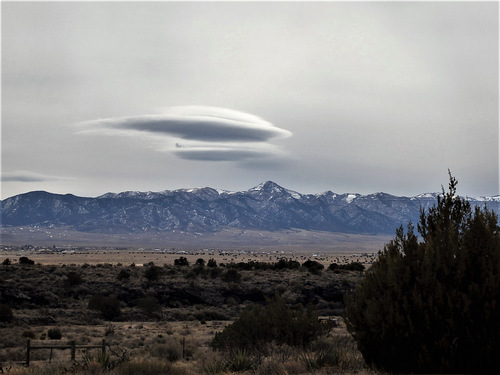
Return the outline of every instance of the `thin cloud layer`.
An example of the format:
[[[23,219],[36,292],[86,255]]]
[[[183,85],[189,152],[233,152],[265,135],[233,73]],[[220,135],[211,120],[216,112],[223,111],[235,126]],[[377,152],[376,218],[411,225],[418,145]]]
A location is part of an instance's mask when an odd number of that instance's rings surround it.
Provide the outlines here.
[[[3,172],[0,179],[4,182],[39,182],[59,180],[68,180],[68,178],[56,176],[42,174],[34,172],[28,171],[19,170],[17,171],[7,172]]]
[[[107,134],[121,134],[129,132],[139,132],[156,138],[156,145],[160,141],[159,149],[163,151],[170,151],[183,159],[192,160],[223,161],[231,160],[236,161],[268,156],[277,153],[276,147],[268,143],[271,139],[288,137],[293,134],[287,130],[279,128],[257,116],[225,108],[202,106],[169,107],[163,114],[102,119],[81,123],[87,128],[82,132],[87,132]],[[159,135],[177,139],[174,147],[166,143],[164,138],[157,139]],[[182,145],[177,141],[182,140]]]

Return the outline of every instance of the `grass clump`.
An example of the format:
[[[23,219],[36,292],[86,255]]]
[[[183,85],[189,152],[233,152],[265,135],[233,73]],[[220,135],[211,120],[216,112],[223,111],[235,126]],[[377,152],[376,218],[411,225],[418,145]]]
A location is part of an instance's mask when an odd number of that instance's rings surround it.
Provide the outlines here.
[[[134,358],[129,361],[124,363],[115,370],[116,375],[162,375],[167,374],[170,372],[172,365],[171,363],[157,359],[147,358]]]
[[[178,367],[167,361],[153,358],[138,357],[132,359],[129,361],[124,363],[115,369],[112,373],[112,375],[188,375],[185,369]]]
[[[155,358],[165,359],[171,362],[175,362],[181,359],[183,353],[181,343],[176,337],[172,337],[167,339],[165,343],[153,345],[150,351],[151,356]]]

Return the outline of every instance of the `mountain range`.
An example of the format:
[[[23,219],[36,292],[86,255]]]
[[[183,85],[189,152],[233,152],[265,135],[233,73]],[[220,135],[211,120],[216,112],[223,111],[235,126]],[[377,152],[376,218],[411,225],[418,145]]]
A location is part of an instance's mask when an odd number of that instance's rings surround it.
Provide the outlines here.
[[[418,223],[421,209],[427,210],[437,203],[438,193],[423,194],[411,197],[395,196],[383,192],[366,195],[348,193],[338,194],[329,191],[318,194],[302,194],[282,187],[270,180],[246,191],[234,192],[214,189],[210,187],[157,192],[136,192],[108,193],[94,198],[82,197],[69,194],[63,195],[40,191],[35,191],[14,196],[1,201],[1,227],[38,226],[48,228],[64,227],[81,232],[104,233],[141,233],[179,231],[197,233],[217,232],[227,228],[274,231],[296,229],[348,233],[371,234],[393,234],[396,228],[409,222]],[[488,197],[468,198],[472,205],[485,205],[500,215],[500,196]]]

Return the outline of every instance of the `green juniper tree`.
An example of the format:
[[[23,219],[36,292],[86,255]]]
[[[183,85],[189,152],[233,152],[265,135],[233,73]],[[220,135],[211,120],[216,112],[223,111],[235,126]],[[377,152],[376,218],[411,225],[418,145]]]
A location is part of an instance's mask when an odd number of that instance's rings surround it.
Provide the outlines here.
[[[495,213],[485,208],[472,208],[467,200],[456,195],[457,180],[450,175],[449,191],[438,197],[437,204],[426,213],[422,209],[418,231],[422,238],[418,238],[411,223],[405,232],[401,226],[397,231],[395,238],[386,245],[354,294],[347,299],[346,314],[348,328],[353,335],[366,361],[374,367],[396,372],[461,373],[500,373],[500,255],[500,228]]]

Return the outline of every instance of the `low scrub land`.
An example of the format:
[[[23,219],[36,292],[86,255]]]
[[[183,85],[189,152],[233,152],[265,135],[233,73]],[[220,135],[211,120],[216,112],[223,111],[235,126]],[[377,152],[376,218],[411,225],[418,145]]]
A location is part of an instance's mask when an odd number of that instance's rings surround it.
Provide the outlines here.
[[[345,294],[355,288],[362,278],[364,266],[360,263],[324,265],[314,260],[299,261],[282,259],[274,262],[247,261],[222,263],[214,259],[189,260],[181,255],[169,264],[146,263],[142,266],[104,263],[98,264],[41,265],[26,257],[13,261],[7,258],[0,259],[0,364],[4,373],[17,374],[150,374],[297,374],[370,373],[342,321]],[[21,366],[26,360],[26,344],[29,339],[32,347],[66,345],[74,340],[77,346],[74,362],[69,349],[38,349],[30,351],[30,367]],[[95,344],[95,349],[77,348]],[[99,348],[104,338],[106,351]]]

